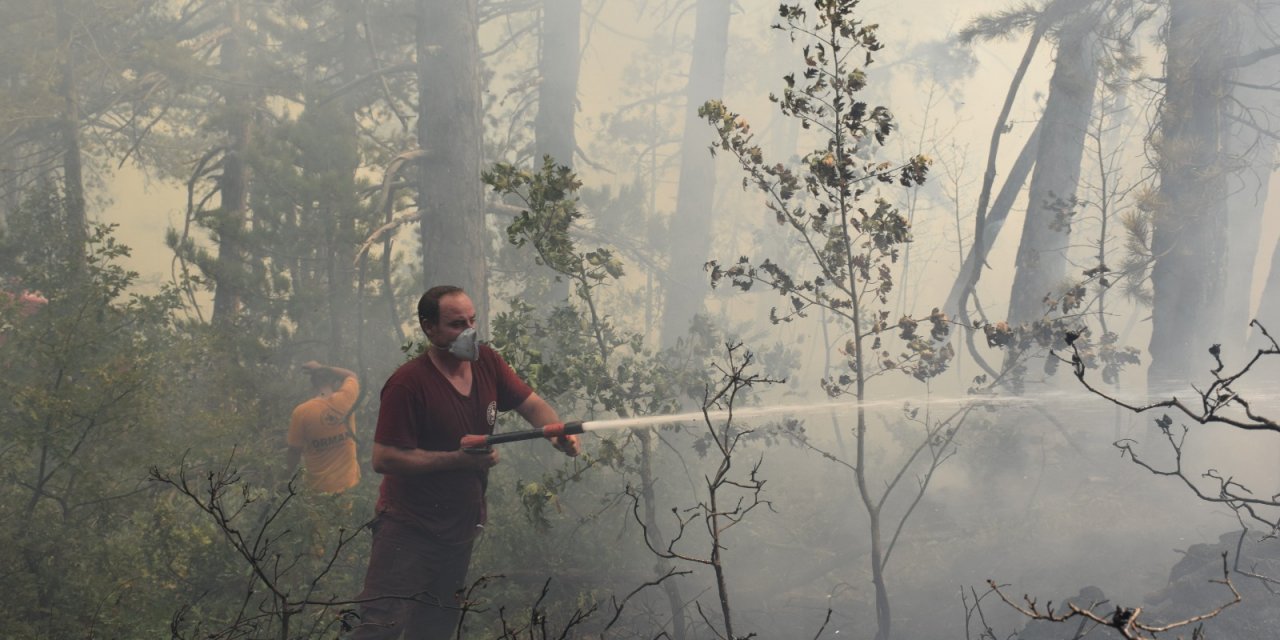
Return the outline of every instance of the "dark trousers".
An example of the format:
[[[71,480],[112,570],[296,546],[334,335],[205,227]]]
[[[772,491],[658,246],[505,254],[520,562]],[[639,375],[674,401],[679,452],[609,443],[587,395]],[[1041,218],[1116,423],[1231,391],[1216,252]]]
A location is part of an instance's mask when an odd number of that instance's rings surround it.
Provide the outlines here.
[[[443,640],[455,637],[462,604],[455,594],[464,586],[471,555],[473,542],[450,545],[442,543],[424,533],[385,517],[380,517],[375,524],[369,565],[360,599],[371,599],[360,607],[360,622],[350,637],[354,640],[396,639],[402,635],[407,640]]]

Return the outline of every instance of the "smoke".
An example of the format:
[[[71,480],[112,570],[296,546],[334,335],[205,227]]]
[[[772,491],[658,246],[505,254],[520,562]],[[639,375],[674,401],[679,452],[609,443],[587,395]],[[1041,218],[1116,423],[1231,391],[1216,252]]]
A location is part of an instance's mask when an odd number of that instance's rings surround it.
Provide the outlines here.
[[[1081,389],[1064,369],[1049,378],[1043,354],[1027,364],[1025,394],[967,395],[985,373],[955,337],[959,357],[944,375],[925,384],[893,370],[874,375],[862,405],[826,396],[820,381],[846,374],[848,328],[815,311],[792,322],[770,322],[771,308],[788,302],[759,287],[742,295],[710,290],[704,272],[670,273],[669,233],[676,206],[693,4],[598,2],[584,6],[574,163],[584,187],[581,250],[609,247],[625,266],[624,275],[600,290],[601,313],[614,333],[638,336],[611,347],[634,356],[609,370],[577,369],[579,388],[565,395],[561,418],[586,420],[598,430],[583,437],[591,467],[566,465],[539,443],[509,447],[490,487],[492,521],[478,549],[476,573],[509,574],[509,586],[493,592],[493,603],[528,605],[549,576],[560,613],[626,594],[655,578],[655,565],[691,571],[678,579],[684,615],[702,638],[711,636],[695,611],[716,608],[706,524],[695,516],[718,465],[702,412],[666,414],[679,401],[697,405],[699,386],[687,397],[667,397],[633,380],[635,397],[652,392],[653,413],[622,416],[589,395],[656,349],[664,291],[679,285],[704,297],[707,324],[761,356],[760,368],[784,382],[758,391],[731,412],[743,446],[734,455],[733,478],[763,480],[762,504],[723,532],[723,563],[739,630],[768,638],[813,637],[831,613],[822,637],[872,637],[875,616],[868,512],[854,477],[865,471],[873,489],[895,488],[878,513],[890,551],[885,569],[897,638],[954,638],[967,616],[960,593],[981,594],[988,578],[1007,585],[1009,593],[1059,601],[1093,585],[1114,603],[1135,606],[1169,586],[1170,570],[1191,548],[1242,526],[1229,505],[1197,497],[1181,479],[1150,473],[1114,445],[1124,441],[1158,471],[1177,465],[1211,499],[1215,494],[1211,470],[1266,497],[1279,485],[1274,434],[1238,431],[1174,416],[1173,441],[1156,424],[1159,412],[1135,415]],[[871,86],[859,99],[890,106],[898,126],[879,160],[890,162],[922,152],[933,160],[926,189],[907,196],[873,184],[868,190],[911,212],[915,245],[892,267],[915,270],[898,282],[900,301],[886,321],[944,304],[975,231],[974,215],[995,122],[1026,39],[962,48],[950,36],[955,2],[867,2],[862,10],[888,45],[871,68]],[[1142,153],[1157,112],[1155,90],[1142,81],[1105,101],[1126,126],[1091,129],[1102,142],[1087,151],[1072,246],[1065,248],[1074,278],[1095,264],[1098,238],[1110,232],[1109,266],[1142,249],[1118,232],[1123,221],[1140,220],[1153,186]],[[819,133],[784,120],[767,95],[783,91],[782,76],[805,65],[801,52],[766,27],[778,18],[769,3],[737,3],[731,18],[723,100],[752,124],[769,163],[790,161],[822,143]],[[485,160],[529,161],[538,48],[529,44],[537,16],[515,14],[486,21],[481,34],[489,85]],[[127,167],[99,173],[105,195],[98,218],[120,223],[119,236],[136,250],[120,259],[142,275],[138,291],[155,291],[173,278],[173,258],[159,229],[181,223],[187,186]],[[723,152],[717,158],[708,255],[728,263],[749,252],[787,262],[803,250]],[[994,167],[997,190],[1040,114],[1055,58],[1046,44],[1028,69]],[[1026,197],[1022,197],[988,257],[977,294],[989,321],[1004,317]],[[1151,311],[1115,288],[1079,322],[1105,323],[1113,345],[1146,348]],[[234,424],[284,434],[290,398],[231,369],[227,386],[256,404]],[[1239,297],[1272,314],[1280,297],[1262,295],[1262,278],[1279,230],[1273,198],[1256,202],[1258,258],[1233,274],[1257,274]],[[630,628],[656,631],[671,623],[668,596],[660,586],[641,591],[625,609]],[[493,256],[493,289],[514,298],[543,265],[526,253],[520,261]],[[325,345],[294,342],[292,321],[283,321],[253,365],[258,372]],[[1146,402],[1143,356],[1106,389],[1137,405]],[[572,367],[550,348],[524,363],[520,373],[556,382]],[[1143,55],[1135,77],[1161,78],[1162,53],[1152,28],[1133,37]],[[404,292],[384,291],[369,277],[368,310],[411,318]],[[1260,370],[1253,407],[1260,415],[1280,416],[1274,370]],[[373,391],[395,365],[397,344],[366,348]],[[1003,637],[1026,622],[1014,611],[988,598],[983,613]],[[392,157],[415,143],[391,135],[358,174],[380,183],[379,157]],[[489,202],[490,245],[503,245],[511,204]],[[650,490],[662,533],[642,528],[633,496]],[[409,257],[385,278],[394,287],[419,278]],[[414,225],[404,226],[387,262],[416,246]],[[376,401],[360,417],[361,456],[367,455]],[[287,297],[304,285],[282,271],[272,295]],[[961,18],[1014,3],[987,0],[965,4]],[[282,203],[264,202],[295,217],[313,213],[312,203]],[[371,511],[377,477],[370,473],[356,502]],[[1185,378],[1202,386],[1212,379],[1208,356]],[[857,411],[866,415],[866,450],[855,449]],[[1274,158],[1257,161],[1259,186],[1274,178]],[[262,120],[289,120],[289,110],[272,103]],[[730,505],[753,499],[739,487],[723,495]],[[1274,82],[1274,57],[1251,82]],[[370,108],[370,130],[396,117]],[[694,560],[655,558],[667,545]],[[289,310],[321,308],[318,292]],[[294,259],[283,247],[266,247],[260,255]],[[731,415],[712,408],[712,427],[722,426]],[[645,464],[653,465],[649,487],[636,480]],[[941,422],[965,409],[964,419],[937,431]],[[356,528],[368,514],[360,512],[343,524]],[[191,348],[202,361],[217,347]],[[1196,398],[1194,388],[1176,392],[1184,400]]]

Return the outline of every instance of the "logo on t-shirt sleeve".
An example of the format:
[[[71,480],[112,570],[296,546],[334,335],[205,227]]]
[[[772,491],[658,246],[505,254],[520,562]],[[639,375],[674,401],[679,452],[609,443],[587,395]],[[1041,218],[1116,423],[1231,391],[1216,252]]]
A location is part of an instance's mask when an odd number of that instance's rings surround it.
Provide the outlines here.
[[[491,427],[495,426],[497,415],[496,401],[491,401],[486,408],[486,418],[487,424]]]

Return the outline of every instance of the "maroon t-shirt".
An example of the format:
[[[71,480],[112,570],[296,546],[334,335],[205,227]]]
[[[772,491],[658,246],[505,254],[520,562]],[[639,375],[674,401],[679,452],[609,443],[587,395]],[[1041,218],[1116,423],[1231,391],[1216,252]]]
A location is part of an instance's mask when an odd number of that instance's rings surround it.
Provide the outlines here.
[[[492,434],[498,411],[509,411],[520,405],[532,392],[495,350],[481,345],[479,360],[472,363],[472,390],[467,396],[458,393],[425,353],[403,365],[388,379],[381,393],[381,405],[374,439],[379,444],[401,448],[417,448],[433,451],[456,451],[464,434]],[[415,475],[383,475],[377,511],[451,543],[462,542],[474,538],[485,519],[484,494],[488,471],[457,470]]]

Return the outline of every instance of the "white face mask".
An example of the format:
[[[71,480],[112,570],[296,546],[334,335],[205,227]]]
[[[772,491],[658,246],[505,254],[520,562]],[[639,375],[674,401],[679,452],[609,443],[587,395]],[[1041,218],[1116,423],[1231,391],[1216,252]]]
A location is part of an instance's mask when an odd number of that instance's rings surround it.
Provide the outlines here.
[[[473,362],[479,360],[479,343],[478,334],[474,328],[467,328],[456,337],[450,344],[447,351],[459,359]]]

